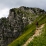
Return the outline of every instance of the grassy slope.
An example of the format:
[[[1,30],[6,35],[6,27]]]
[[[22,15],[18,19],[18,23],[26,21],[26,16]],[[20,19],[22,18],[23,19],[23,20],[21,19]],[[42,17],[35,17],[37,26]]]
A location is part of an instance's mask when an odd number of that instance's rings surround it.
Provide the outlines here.
[[[22,35],[10,44],[7,46],[21,46],[23,43],[24,45],[24,43],[28,38],[34,34],[35,27],[34,29],[35,25],[34,26],[30,25],[25,28],[27,28],[29,29],[24,29],[27,31],[22,34],[24,35]],[[29,26],[30,28],[28,28]]]
[[[39,37],[35,37],[33,41],[28,44],[28,46],[46,46],[46,23],[42,31],[42,33]]]
[[[45,28],[44,26],[42,33],[43,32],[39,37],[35,37],[33,41],[28,44],[28,46],[46,46],[46,24],[45,24]],[[39,24],[44,23],[45,23],[46,23],[46,16],[44,16],[39,22]]]
[[[33,35],[36,28],[35,24],[34,23],[30,25],[29,25],[25,28],[26,32],[23,33],[20,37],[15,40],[10,44],[7,46],[20,46],[26,42],[29,37]],[[45,23],[43,22],[46,18],[44,20],[45,15],[44,17],[42,17],[39,21],[39,25],[42,25],[40,24]],[[38,20],[40,17],[37,19]],[[43,21],[42,19],[43,18]]]

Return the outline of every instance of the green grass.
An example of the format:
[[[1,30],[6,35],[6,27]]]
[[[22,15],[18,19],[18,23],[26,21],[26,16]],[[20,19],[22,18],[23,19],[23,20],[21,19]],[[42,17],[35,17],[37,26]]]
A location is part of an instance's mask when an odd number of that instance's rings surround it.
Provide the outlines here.
[[[46,23],[42,31],[42,33],[39,37],[35,37],[33,41],[28,44],[28,46],[46,46]]]
[[[35,37],[33,41],[28,44],[28,46],[46,46],[46,24],[45,27],[44,27],[42,32],[43,32],[39,37]],[[38,22],[39,22],[39,26],[40,25],[44,23],[46,23],[46,15],[45,15],[42,17],[41,18]],[[38,19],[41,17],[37,18]]]
[[[42,15],[43,14],[39,15],[38,19],[37,17],[36,20],[35,19],[34,23],[38,21],[39,25],[39,26],[44,23],[46,23],[46,14]]]
[[[46,15],[42,15],[44,16],[39,20],[39,24],[41,25],[42,23],[46,23]]]

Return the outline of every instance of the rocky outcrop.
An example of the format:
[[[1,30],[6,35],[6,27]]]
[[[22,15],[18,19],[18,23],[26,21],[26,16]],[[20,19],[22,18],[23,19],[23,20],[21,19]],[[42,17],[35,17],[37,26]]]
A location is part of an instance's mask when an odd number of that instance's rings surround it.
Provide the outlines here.
[[[18,8],[14,8],[10,9],[8,18],[1,18],[0,21],[0,45],[2,46],[6,46],[15,39],[19,37],[24,31],[23,30],[25,27],[26,26],[29,24],[31,24],[36,18],[37,16],[38,18],[38,14],[42,14],[39,12],[45,13],[44,10],[42,10],[38,8],[32,8],[21,6],[23,7]]]

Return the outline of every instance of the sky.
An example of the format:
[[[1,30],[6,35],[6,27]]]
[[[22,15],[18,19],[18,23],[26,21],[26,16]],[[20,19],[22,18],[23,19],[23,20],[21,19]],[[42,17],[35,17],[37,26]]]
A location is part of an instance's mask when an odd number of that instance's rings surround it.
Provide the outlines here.
[[[40,8],[46,10],[46,0],[0,0],[0,18],[3,17],[8,17],[9,11],[11,8],[16,8],[22,6],[31,7],[35,7]]]

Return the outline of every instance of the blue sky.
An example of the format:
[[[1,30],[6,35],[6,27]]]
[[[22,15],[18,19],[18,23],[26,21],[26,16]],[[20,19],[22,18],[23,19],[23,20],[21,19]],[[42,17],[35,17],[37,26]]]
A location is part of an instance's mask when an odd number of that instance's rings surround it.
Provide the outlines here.
[[[46,0],[0,0],[0,18],[3,17],[7,17],[9,13],[9,9],[16,7],[24,6],[31,7],[36,7],[46,10]]]

